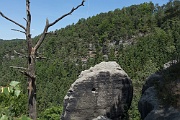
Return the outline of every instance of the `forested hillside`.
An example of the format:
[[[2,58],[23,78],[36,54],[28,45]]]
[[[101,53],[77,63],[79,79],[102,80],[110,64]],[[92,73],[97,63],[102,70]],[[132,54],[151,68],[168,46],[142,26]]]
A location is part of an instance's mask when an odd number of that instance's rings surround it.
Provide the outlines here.
[[[132,106],[129,112],[130,119],[140,119],[137,108],[137,104],[141,91],[142,85],[146,77],[163,67],[163,64],[171,60],[180,59],[180,1],[176,0],[172,0],[165,5],[160,6],[151,2],[138,5],[132,5],[132,6],[120,9],[116,9],[107,13],[101,13],[95,16],[90,17],[86,19],[82,18],[75,24],[69,25],[59,30],[53,31],[47,37],[40,49],[38,54],[48,57],[37,61],[37,89],[38,111],[39,118],[48,120],[52,117],[53,118],[59,117],[63,102],[64,97],[71,84],[76,80],[81,71],[102,61],[116,61],[128,74],[133,81],[134,89],[134,96]],[[21,107],[26,108],[26,98],[22,97],[22,96],[26,96],[26,78],[17,71],[8,66],[26,66],[26,58],[21,57],[14,52],[14,50],[22,53],[26,53],[27,49],[25,40],[0,40],[0,86],[5,86],[13,80],[21,82],[21,87],[24,93],[20,96],[19,104],[21,104],[15,108],[10,109],[10,111],[16,113],[13,115],[17,116],[27,113],[26,109],[21,110]],[[6,98],[4,97],[0,97],[0,109],[6,106],[10,103],[3,102]],[[39,36],[37,36],[32,40],[36,41]]]

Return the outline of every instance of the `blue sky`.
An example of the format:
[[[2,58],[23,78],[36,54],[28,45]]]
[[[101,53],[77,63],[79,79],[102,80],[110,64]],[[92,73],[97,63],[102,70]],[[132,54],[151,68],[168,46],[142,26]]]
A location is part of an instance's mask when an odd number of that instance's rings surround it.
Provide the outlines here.
[[[59,17],[64,14],[68,12],[74,7],[81,3],[81,0],[31,0],[31,10],[32,20],[31,29],[32,37],[39,35],[42,32],[45,25],[46,18],[48,18],[50,22],[52,22]],[[85,5],[77,10],[71,15],[58,22],[58,23],[50,28],[49,31],[54,31],[54,30],[62,28],[73,23],[75,23],[81,18],[87,18],[94,15],[98,14],[102,12],[106,12],[115,10],[117,8],[121,8],[133,5],[134,4],[138,4],[151,1],[155,4],[157,3],[160,5],[166,4],[169,0],[86,0]],[[5,15],[21,24],[25,26],[26,24],[24,19],[22,18],[26,18],[25,4],[25,0],[0,0],[0,11]],[[17,29],[21,30],[21,28],[6,20],[0,16],[0,39],[11,40],[9,39],[21,38],[25,38],[25,35],[19,32],[13,31],[10,29]]]

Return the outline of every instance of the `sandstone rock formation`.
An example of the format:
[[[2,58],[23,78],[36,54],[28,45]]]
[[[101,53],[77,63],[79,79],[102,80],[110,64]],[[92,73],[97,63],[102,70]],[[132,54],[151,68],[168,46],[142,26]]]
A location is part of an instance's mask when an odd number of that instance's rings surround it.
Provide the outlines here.
[[[141,99],[140,100],[138,106],[139,111],[141,115],[142,120],[180,120],[180,105],[177,104],[176,108],[171,105],[166,105],[161,103],[163,102],[157,97],[157,88],[154,87],[157,86],[157,85],[163,89],[165,89],[167,90],[159,91],[159,93],[163,94],[165,93],[160,93],[165,91],[166,92],[171,91],[172,94],[176,93],[178,100],[178,96],[178,94],[180,99],[180,80],[178,77],[169,84],[167,85],[171,87],[171,86],[174,88],[168,88],[170,89],[163,88],[164,82],[164,78],[162,73],[156,73],[147,78],[147,79],[144,86],[143,86]],[[177,72],[175,75],[175,71],[173,71],[177,69],[170,68],[170,66],[169,65],[168,67],[163,69],[167,69],[172,69],[173,73],[172,73],[174,76],[180,74]],[[171,74],[169,70],[169,71],[164,74]],[[171,84],[173,83],[174,85],[172,86]],[[176,103],[179,103],[180,101],[179,99],[179,102]],[[169,97],[171,97],[170,95]]]
[[[67,94],[64,99],[64,109],[61,118],[63,120],[111,120],[109,119],[115,120],[119,120],[124,117],[124,113],[126,113],[129,108],[131,104],[132,99],[133,91],[132,83],[130,79],[123,69],[115,62],[101,62],[101,63],[93,67],[92,67],[88,70],[83,71],[79,76],[79,77],[71,86]]]
[[[95,120],[112,120],[104,116],[98,116],[98,117],[91,120]]]

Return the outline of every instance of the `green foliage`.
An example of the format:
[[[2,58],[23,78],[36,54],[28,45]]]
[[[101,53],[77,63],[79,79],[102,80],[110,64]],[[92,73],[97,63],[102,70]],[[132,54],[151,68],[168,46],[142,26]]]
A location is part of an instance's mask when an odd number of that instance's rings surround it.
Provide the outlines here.
[[[139,101],[141,95],[139,92],[134,94],[130,109],[129,110],[128,112],[129,116],[129,120],[140,120],[141,118],[140,119],[140,114],[137,107],[138,106],[138,102],[136,101]],[[136,88],[136,90],[137,90],[137,89]]]
[[[175,64],[175,63],[168,68],[164,70],[160,71],[160,73],[163,77],[163,79],[164,79],[162,84],[158,84],[157,83],[156,88],[158,92],[158,96],[163,104],[167,106],[171,105],[178,108],[180,107],[180,96],[179,91],[180,93],[180,87],[178,86],[180,83],[178,81],[180,78],[180,62]]]
[[[63,110],[62,106],[53,106],[55,107],[51,107],[45,110],[41,115],[41,119],[44,120],[56,120],[60,119],[61,113],[62,115],[62,110]]]
[[[12,94],[10,95],[14,96],[18,97],[19,96],[21,91],[20,90],[19,84],[20,82],[15,81],[11,81],[10,85],[9,83],[10,87],[1,87],[1,93],[3,93],[7,95]]]
[[[2,120],[8,118],[8,120],[13,120],[15,116],[16,117],[17,117],[23,114],[26,114],[26,109],[27,111],[26,104],[27,106],[26,99],[27,97],[24,95],[19,93],[21,93],[20,88],[20,82],[15,81],[11,81],[13,82],[10,82],[9,86],[5,87],[1,87],[0,102],[0,117]]]
[[[2,115],[2,118],[1,116],[0,120],[8,120],[8,117],[6,115]]]
[[[180,59],[180,16],[179,1],[173,0],[162,6],[152,4],[152,2],[148,3],[143,3],[139,5],[133,5],[129,7],[120,9],[116,9],[107,13],[101,13],[95,16],[90,17],[86,19],[81,19],[75,24],[69,25],[64,28],[55,31],[56,35],[48,34],[46,40],[42,45],[38,52],[39,54],[48,57],[45,60],[37,61],[36,67],[37,79],[37,97],[39,117],[43,117],[45,119],[54,119],[57,114],[53,116],[53,113],[47,111],[52,111],[56,108],[51,108],[51,106],[62,106],[64,97],[71,84],[76,80],[81,71],[105,60],[108,61],[115,61],[120,64],[123,69],[128,73],[133,82],[134,90],[134,97],[131,108],[129,112],[130,119],[140,119],[137,108],[137,104],[141,91],[142,86],[146,77],[162,67],[164,63],[174,59]],[[12,40],[4,41],[0,40],[0,65],[1,72],[0,73],[0,86],[5,86],[12,81],[17,80],[21,82],[22,91],[18,97],[19,92],[14,92],[14,101],[21,103],[21,110],[24,110],[21,113],[26,114],[26,107],[25,107],[27,96],[23,95],[27,93],[26,78],[22,75],[8,67],[13,65],[18,66],[26,66],[26,59],[14,54],[14,50],[25,54],[27,50],[26,41],[22,40]],[[5,95],[0,94],[0,105],[2,108],[9,107],[12,101]],[[20,115],[20,105],[17,104],[16,116]],[[33,40],[34,42],[38,40],[39,36],[36,36]],[[9,93],[7,88],[4,90]],[[46,111],[48,116],[44,115]]]
[[[20,118],[14,119],[17,120],[32,120],[30,118],[24,115],[23,114]]]

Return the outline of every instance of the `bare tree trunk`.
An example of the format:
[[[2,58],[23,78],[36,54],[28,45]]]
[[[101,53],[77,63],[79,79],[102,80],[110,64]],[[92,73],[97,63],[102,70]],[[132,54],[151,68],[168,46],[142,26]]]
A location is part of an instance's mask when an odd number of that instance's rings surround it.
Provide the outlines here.
[[[37,116],[36,101],[36,78],[34,77],[29,77],[27,78],[28,82],[28,103],[29,113],[29,117],[33,119],[34,120],[36,120]],[[35,55],[30,55],[30,57],[28,61],[28,65],[29,73],[30,74],[33,76],[35,76],[35,59],[32,57]]]
[[[35,64],[36,52],[35,54],[36,50],[32,47],[32,42],[30,30],[31,22],[30,5],[30,1],[28,0],[26,0],[26,13],[27,17],[26,22],[26,37],[28,49],[28,69],[30,76],[29,75],[27,79],[28,85],[28,103],[29,113],[29,117],[34,120],[36,120],[37,116],[36,101],[36,86],[35,69]]]
[[[50,23],[49,22],[47,18],[46,23],[46,24],[43,32],[40,37],[40,38],[37,43],[36,43],[34,47],[33,47],[31,35],[30,31],[31,25],[31,21],[30,4],[30,0],[26,0],[26,12],[27,18],[24,18],[26,22],[26,27],[25,27],[17,22],[7,17],[0,11],[0,15],[4,18],[22,28],[25,31],[15,29],[11,29],[25,34],[26,36],[27,45],[28,49],[28,54],[26,55],[24,55],[15,51],[17,54],[22,56],[27,57],[28,61],[28,67],[27,68],[21,67],[11,66],[11,67],[22,70],[20,72],[25,75],[27,76],[27,81],[28,85],[27,90],[28,88],[28,101],[29,117],[34,120],[38,119],[37,118],[37,112],[36,103],[37,105],[36,98],[36,80],[35,69],[35,65],[36,59],[40,58],[44,58],[42,57],[38,57],[37,55],[37,51],[39,47],[40,47],[43,42],[45,38],[48,33],[48,29],[55,24],[65,17],[69,15],[75,11],[77,9],[82,6],[84,6],[84,0],[82,0],[81,4],[80,4],[76,7],[71,9],[71,11],[63,15],[55,20],[54,22]]]
[[[28,91],[28,103],[29,113],[29,117],[34,120],[36,120],[37,116],[36,101],[36,84],[35,69],[35,58],[36,58],[33,48],[32,48],[29,56],[28,57],[28,67],[29,75],[31,75],[27,78],[28,84],[28,89],[27,87]]]

